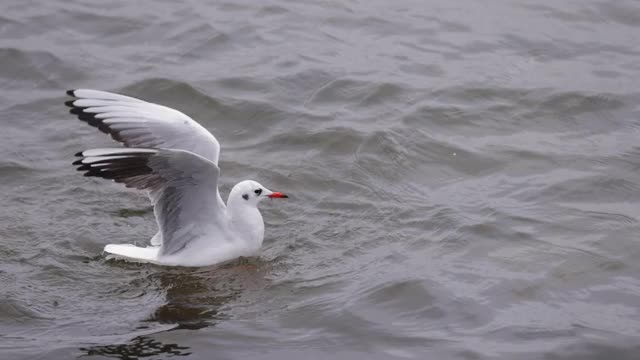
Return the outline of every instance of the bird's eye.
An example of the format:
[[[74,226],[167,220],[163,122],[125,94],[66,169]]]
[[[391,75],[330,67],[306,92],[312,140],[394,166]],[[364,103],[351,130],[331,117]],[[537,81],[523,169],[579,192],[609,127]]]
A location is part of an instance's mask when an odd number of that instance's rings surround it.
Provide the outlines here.
[[[256,189],[254,192],[256,195],[260,195],[262,193],[262,189],[258,188],[260,189]]]

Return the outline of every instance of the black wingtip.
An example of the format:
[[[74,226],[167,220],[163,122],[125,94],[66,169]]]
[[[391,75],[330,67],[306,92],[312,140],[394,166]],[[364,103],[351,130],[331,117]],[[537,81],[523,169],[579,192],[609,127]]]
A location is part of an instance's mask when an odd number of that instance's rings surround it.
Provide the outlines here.
[[[74,96],[75,98],[75,96],[74,92],[77,90],[73,89],[70,89],[72,90],[68,90],[67,89],[66,94],[70,96]]]
[[[77,152],[75,155],[76,157],[80,157],[83,156],[83,151],[79,151],[81,152]]]
[[[74,104],[73,104],[75,100],[68,100],[70,101],[65,101],[64,104],[68,107],[73,108],[74,106]]]
[[[84,159],[78,159],[80,160],[76,160],[71,164],[75,166],[79,165],[82,165],[82,160]]]

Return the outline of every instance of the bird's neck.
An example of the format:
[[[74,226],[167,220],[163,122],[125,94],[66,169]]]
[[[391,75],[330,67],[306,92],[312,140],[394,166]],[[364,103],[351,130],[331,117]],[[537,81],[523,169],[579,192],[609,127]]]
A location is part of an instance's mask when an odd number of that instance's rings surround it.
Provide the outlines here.
[[[262,216],[257,207],[249,205],[239,201],[233,201],[229,198],[227,206],[227,213],[230,219],[232,226],[239,236],[246,242],[248,246],[259,248],[262,243],[264,235],[264,224]]]

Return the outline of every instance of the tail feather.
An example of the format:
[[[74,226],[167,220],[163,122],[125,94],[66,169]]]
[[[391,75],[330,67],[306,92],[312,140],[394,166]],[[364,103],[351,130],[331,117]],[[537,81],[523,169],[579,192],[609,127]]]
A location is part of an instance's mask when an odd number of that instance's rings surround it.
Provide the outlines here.
[[[162,234],[159,230],[151,239],[150,241],[151,245],[155,246],[159,246],[162,245]]]
[[[104,252],[109,253],[107,260],[112,258],[125,260],[133,262],[145,262],[156,263],[159,251],[159,246],[140,247],[129,244],[110,244],[105,246]]]

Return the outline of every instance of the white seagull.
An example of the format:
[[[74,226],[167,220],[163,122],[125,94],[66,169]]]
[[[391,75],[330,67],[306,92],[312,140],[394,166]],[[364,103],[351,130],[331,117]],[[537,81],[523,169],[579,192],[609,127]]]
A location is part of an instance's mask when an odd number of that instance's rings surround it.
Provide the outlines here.
[[[105,246],[104,251],[120,259],[174,266],[207,266],[246,256],[254,256],[261,246],[264,236],[264,223],[257,206],[264,198],[288,198],[283,193],[270,191],[256,181],[246,180],[234,185],[225,204],[218,190],[220,144],[212,134],[188,116],[177,110],[131,97],[97,90],[78,89],[67,91],[76,99],[65,102],[71,113],[123,144],[126,148],[106,148],[85,150],[75,155],[82,158],[73,163],[84,175],[109,179],[129,187],[147,191],[152,202],[159,231],[151,240],[151,246],[141,247],[128,244],[110,244]]]

